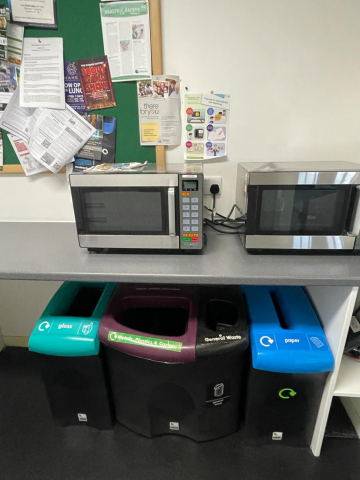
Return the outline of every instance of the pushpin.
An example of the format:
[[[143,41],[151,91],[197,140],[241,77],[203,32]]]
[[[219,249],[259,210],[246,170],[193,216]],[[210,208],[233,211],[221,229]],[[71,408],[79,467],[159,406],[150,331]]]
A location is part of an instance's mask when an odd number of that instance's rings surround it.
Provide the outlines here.
[[[185,90],[188,91],[188,87],[186,86],[185,85]]]

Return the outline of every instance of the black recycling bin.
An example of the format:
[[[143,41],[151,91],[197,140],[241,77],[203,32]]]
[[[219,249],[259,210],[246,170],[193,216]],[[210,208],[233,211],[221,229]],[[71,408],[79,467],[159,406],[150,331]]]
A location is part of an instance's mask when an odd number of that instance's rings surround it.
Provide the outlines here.
[[[29,339],[29,350],[39,354],[42,376],[45,386],[54,421],[60,426],[81,425],[86,425],[102,429],[111,429],[113,425],[113,409],[109,392],[109,385],[99,348],[100,344],[97,333],[100,319],[115,289],[115,284],[66,282],[60,288],[49,303],[40,319],[36,325]]]
[[[238,431],[241,415],[241,399],[244,395],[243,380],[248,342],[247,322],[239,288],[141,287],[130,287],[120,286],[115,293],[100,323],[99,337],[105,348],[117,420],[131,430],[148,437],[166,434],[179,434],[200,442],[226,436]]]
[[[308,297],[301,287],[243,287],[250,317],[250,336],[252,359],[248,381],[246,415],[246,438],[249,443],[266,444],[277,442],[292,446],[309,446],[313,433],[327,375],[333,368],[334,362],[332,354],[320,323]]]

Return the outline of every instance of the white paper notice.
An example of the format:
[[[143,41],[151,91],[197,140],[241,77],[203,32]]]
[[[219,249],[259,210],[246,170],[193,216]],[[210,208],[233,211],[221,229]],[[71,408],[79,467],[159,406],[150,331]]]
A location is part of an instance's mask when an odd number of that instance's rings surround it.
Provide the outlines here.
[[[29,176],[46,171],[48,169],[39,162],[32,157],[25,142],[21,139],[13,135],[9,134],[8,133],[8,137],[13,147],[18,159],[23,167],[25,175]]]
[[[37,25],[49,28],[50,27],[56,27],[56,21],[55,0],[11,0],[10,6],[11,10],[11,21],[15,23],[22,23],[26,25]]]
[[[20,106],[33,108],[40,107],[65,110],[64,70],[63,53],[63,38],[25,38],[23,46],[23,56],[20,76],[21,80],[20,85]]]
[[[29,147],[29,151],[32,157],[54,173],[57,173],[63,166],[72,161],[73,157],[87,141],[91,137],[95,131],[94,127],[67,105],[65,110],[57,110],[41,108],[23,108],[19,106],[19,88],[14,93],[0,121],[0,127],[17,136],[24,140]]]
[[[100,3],[100,9],[104,48],[105,53],[108,58],[111,76],[113,82],[145,79],[151,78],[151,54],[150,33],[149,10],[148,0],[140,1]]]

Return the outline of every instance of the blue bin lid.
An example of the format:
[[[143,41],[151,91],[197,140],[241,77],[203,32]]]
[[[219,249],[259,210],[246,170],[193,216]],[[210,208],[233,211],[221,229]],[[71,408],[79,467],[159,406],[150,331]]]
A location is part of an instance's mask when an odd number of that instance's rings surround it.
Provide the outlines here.
[[[250,320],[250,337],[253,367],[260,370],[283,373],[314,373],[331,371],[334,366],[334,359],[321,325],[312,305],[302,287],[253,286],[244,286],[243,290],[246,298]]]
[[[101,318],[115,289],[116,284],[96,283],[70,282],[65,282],[54,295],[36,325],[29,339],[29,350],[35,352],[48,355],[73,357],[78,356],[85,356],[98,355],[100,344],[98,337],[98,329]],[[62,315],[62,312],[66,312],[69,307],[81,289],[88,288],[104,289],[91,315],[87,317],[81,317]]]

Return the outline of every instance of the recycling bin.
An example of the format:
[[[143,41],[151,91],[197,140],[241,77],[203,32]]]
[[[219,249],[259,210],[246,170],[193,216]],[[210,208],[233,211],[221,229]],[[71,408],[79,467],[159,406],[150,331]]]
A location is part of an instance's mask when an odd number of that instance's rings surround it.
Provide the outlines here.
[[[64,427],[72,425],[87,425],[101,429],[111,429],[113,425],[113,409],[109,392],[109,385],[104,366],[102,356],[99,351],[100,344],[97,333],[100,320],[115,288],[115,284],[93,283],[65,282],[52,298],[34,329],[29,340],[29,350],[39,354],[41,372],[50,406],[55,423]]]
[[[246,415],[246,437],[251,443],[268,444],[277,441],[293,446],[306,446],[310,444],[327,375],[333,369],[334,363],[333,357],[319,320],[309,299],[302,287],[280,287],[251,286],[242,288],[245,294],[250,320],[250,339],[252,359],[248,381]]]
[[[238,288],[152,287],[119,286],[116,291],[100,323],[99,332],[100,341],[104,344],[114,401],[116,418],[119,423],[140,434],[149,437],[165,434],[182,435],[200,442],[230,435],[238,430],[241,418],[241,397],[244,397],[243,374],[246,369],[246,350],[248,346],[248,331],[245,311],[241,294]]]

